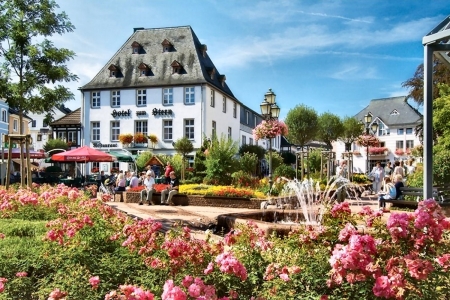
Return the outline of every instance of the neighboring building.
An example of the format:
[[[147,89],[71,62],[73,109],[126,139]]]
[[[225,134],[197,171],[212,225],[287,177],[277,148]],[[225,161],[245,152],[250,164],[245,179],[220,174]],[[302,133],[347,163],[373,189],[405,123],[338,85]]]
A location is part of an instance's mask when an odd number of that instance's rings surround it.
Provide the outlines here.
[[[82,139],[86,145],[107,151],[125,148],[135,154],[140,150],[148,149],[151,144],[138,144],[122,145],[119,141],[119,134],[135,133],[154,134],[159,138],[152,152],[171,155],[176,154],[172,143],[185,136],[191,140],[195,149],[188,157],[192,162],[196,150],[200,148],[203,140],[215,134],[219,137],[223,135],[242,144],[256,144],[252,135],[252,129],[261,122],[261,115],[247,107],[235,97],[226,83],[226,76],[219,73],[207,53],[207,46],[201,43],[190,26],[151,29],[135,28],[133,33],[108,62],[90,82],[80,88],[82,93],[81,122],[84,126]],[[266,143],[259,142],[266,148]]]
[[[8,133],[11,134],[21,134],[20,129],[21,128],[23,128],[23,134],[26,135],[30,133],[29,127],[28,125],[32,120],[32,118],[25,114],[23,114],[22,125],[22,127],[19,127],[20,121],[19,113],[16,109],[10,108],[8,108],[9,116],[9,128]]]
[[[407,160],[410,156],[410,150],[421,143],[415,132],[416,126],[420,123],[422,116],[420,112],[409,104],[406,97],[397,97],[377,99],[372,100],[368,106],[355,115],[356,119],[364,123],[364,116],[369,113],[372,117],[372,123],[378,123],[378,129],[375,134],[381,143],[380,147],[386,147],[388,150],[380,154],[371,154],[367,157],[367,151],[365,147],[360,147],[355,143],[352,144],[352,151],[357,154],[353,154],[353,163],[354,171],[358,173],[366,173],[367,158],[369,161],[370,169],[372,169],[376,162],[380,162],[384,166],[387,161],[393,162],[397,160]],[[343,142],[335,142],[332,149],[336,152],[336,156],[338,160],[342,159],[342,154],[345,149]]]
[[[33,143],[32,144],[32,148],[35,150],[39,150],[43,149],[43,146],[47,143],[48,139],[52,137],[52,133],[51,128],[45,120],[46,114],[29,113],[28,115],[32,120],[29,124],[29,128]],[[71,112],[71,110],[63,105],[55,108],[52,114],[53,120],[57,120]]]
[[[5,146],[4,141],[5,143],[4,136],[4,135],[8,134],[9,130],[9,106],[4,100],[0,100],[0,142],[3,143],[3,147]]]
[[[63,140],[67,142],[70,148],[78,148],[81,144],[82,135],[81,114],[81,108],[79,108],[73,111],[72,111],[50,123],[51,133],[51,138],[55,139],[59,139]]]

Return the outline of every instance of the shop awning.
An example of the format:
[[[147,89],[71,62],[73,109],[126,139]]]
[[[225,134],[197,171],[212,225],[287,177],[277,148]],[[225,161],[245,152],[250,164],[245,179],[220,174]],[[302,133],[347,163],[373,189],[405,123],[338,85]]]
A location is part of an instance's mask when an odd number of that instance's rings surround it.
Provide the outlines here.
[[[133,155],[127,153],[122,151],[109,151],[107,153],[116,157],[118,162],[134,162],[134,160]]]

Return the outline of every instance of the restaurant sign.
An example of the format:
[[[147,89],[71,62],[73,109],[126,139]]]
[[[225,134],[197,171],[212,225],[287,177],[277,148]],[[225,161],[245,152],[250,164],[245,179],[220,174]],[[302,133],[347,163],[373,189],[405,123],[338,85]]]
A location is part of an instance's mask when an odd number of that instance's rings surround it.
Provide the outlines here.
[[[99,142],[94,142],[92,143],[94,148],[106,148],[117,147],[118,145],[117,143],[105,144],[103,144]]]

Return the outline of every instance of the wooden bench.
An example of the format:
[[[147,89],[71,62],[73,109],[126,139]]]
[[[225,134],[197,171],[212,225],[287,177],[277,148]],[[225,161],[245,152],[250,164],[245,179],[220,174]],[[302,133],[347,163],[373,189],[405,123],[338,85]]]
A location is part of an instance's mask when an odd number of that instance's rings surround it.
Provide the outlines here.
[[[383,203],[392,203],[396,207],[418,208],[418,202],[423,199],[423,188],[413,187],[401,187],[402,194],[399,199],[390,199],[380,200],[380,206],[384,206]],[[444,192],[437,187],[433,187],[432,194],[433,199],[437,201],[440,206],[450,206],[450,200],[445,196]],[[414,200],[404,200],[404,196],[410,196],[414,197]]]

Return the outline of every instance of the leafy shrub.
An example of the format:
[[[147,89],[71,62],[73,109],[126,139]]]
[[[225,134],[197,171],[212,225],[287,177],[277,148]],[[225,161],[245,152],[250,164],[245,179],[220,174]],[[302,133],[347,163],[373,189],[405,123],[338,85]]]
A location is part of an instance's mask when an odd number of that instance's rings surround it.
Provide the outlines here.
[[[273,177],[284,177],[288,179],[294,179],[296,175],[296,173],[294,169],[289,165],[284,164],[280,164],[275,170],[273,175],[275,176]]]
[[[368,178],[365,174],[353,174],[351,180],[352,182],[357,183],[363,184],[368,183],[370,182]]]
[[[239,187],[255,188],[257,187],[259,183],[259,179],[252,176],[248,173],[244,171],[237,171],[231,175],[232,179],[232,185],[241,188]]]
[[[258,158],[256,154],[247,152],[243,154],[242,154],[239,160],[240,168],[243,172],[245,172],[249,174],[255,174],[258,162]]]

